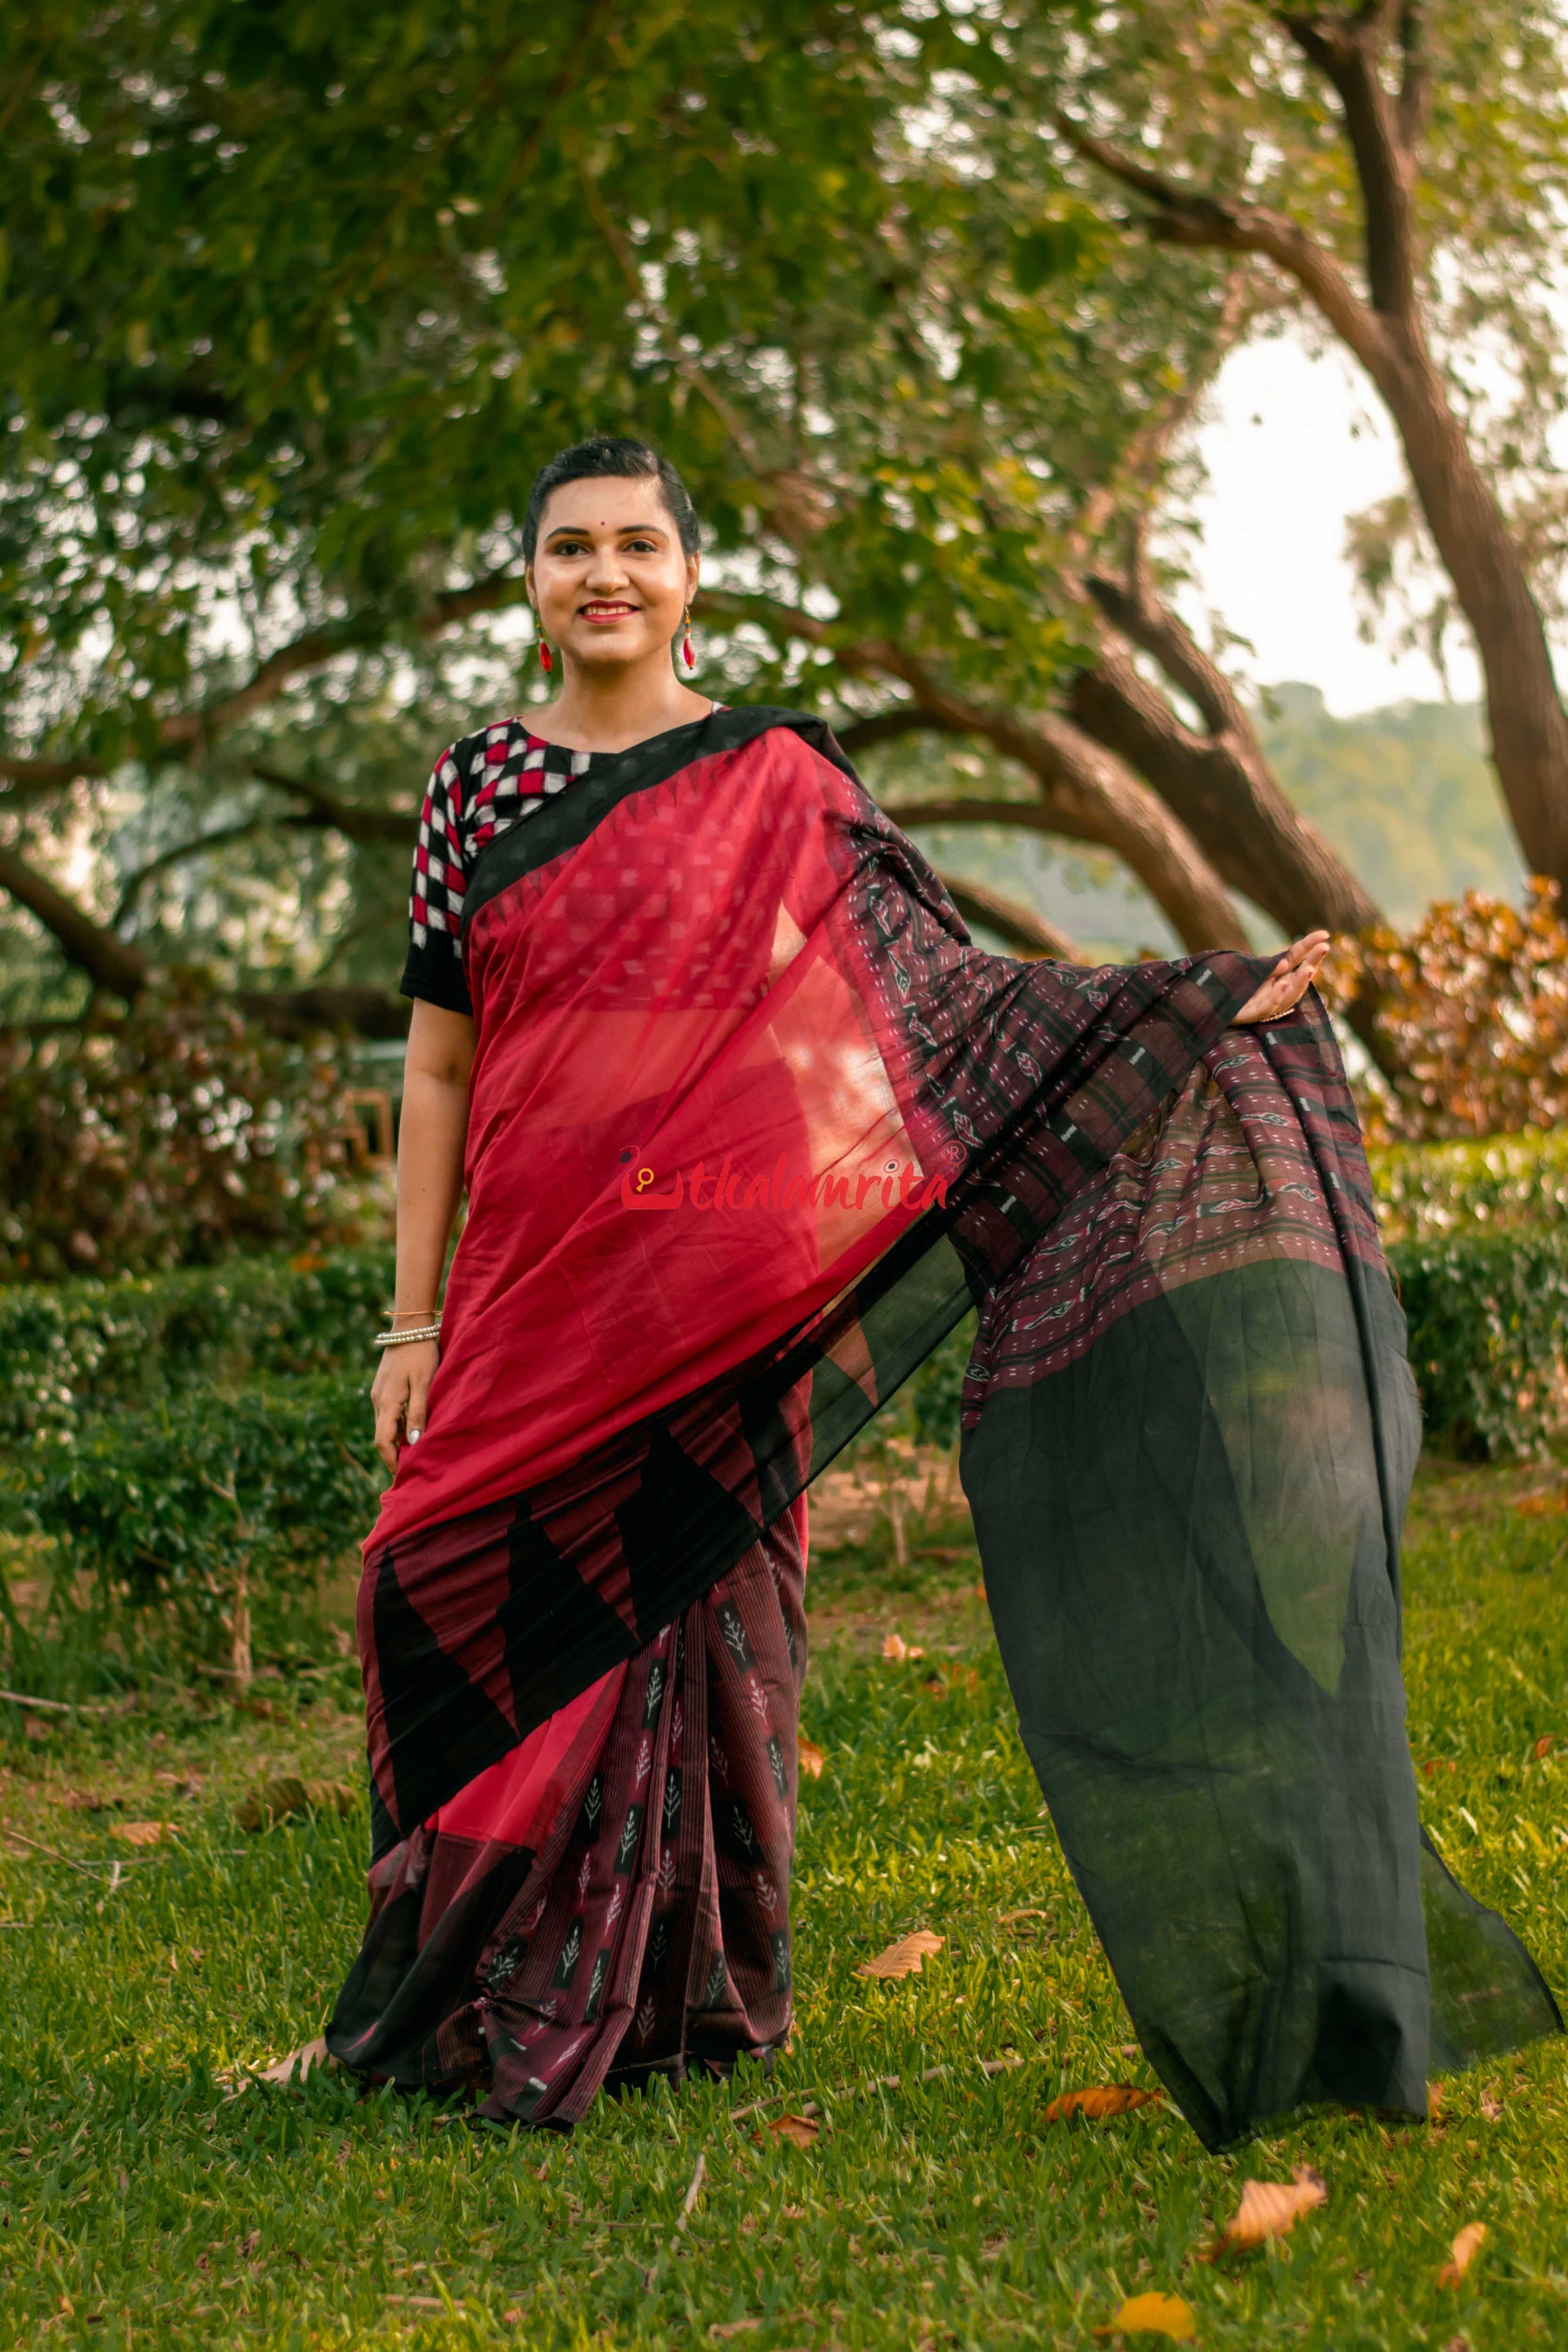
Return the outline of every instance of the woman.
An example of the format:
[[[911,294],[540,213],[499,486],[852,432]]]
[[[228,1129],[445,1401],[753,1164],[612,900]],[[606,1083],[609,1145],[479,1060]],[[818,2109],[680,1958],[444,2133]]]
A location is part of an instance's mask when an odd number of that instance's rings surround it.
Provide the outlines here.
[[[671,669],[699,577],[697,523],[678,478],[639,443],[600,440],[561,453],[535,481],[523,535],[542,661],[563,667],[555,702],[466,738],[437,763],[419,830],[405,991],[415,998],[400,1151],[396,1306],[374,1391],[379,1451],[395,1475],[366,1550],[360,1612],[374,1799],[374,1920],[327,2036],[334,2056],[376,2079],[483,2090],[487,2116],[570,2124],[604,2083],[772,2054],[790,2025],[789,1917],[807,1484],[973,1303],[981,1315],[964,1392],[962,1471],[1022,1733],[1145,2049],[1194,2127],[1214,2147],[1311,2097],[1426,2110],[1426,2071],[1561,2025],[1546,1988],[1503,1924],[1468,1901],[1419,1838],[1398,1664],[1397,1539],[1419,1423],[1349,1095],[1312,982],[1327,942],[1320,931],[1275,959],[1221,952],[1127,970],[1024,963],[975,950],[934,874],[861,788],[826,728],[795,713],[713,706]],[[441,1265],[463,1187],[469,1213],[437,1314]]]

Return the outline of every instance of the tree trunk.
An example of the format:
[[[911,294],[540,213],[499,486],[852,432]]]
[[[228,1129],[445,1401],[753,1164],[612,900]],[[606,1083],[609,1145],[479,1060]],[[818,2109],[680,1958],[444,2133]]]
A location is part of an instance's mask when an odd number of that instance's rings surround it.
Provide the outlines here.
[[[1568,894],[1568,729],[1544,630],[1522,554],[1453,413],[1418,324],[1384,320],[1384,351],[1363,355],[1400,436],[1410,475],[1436,547],[1472,633],[1484,677],[1493,761],[1511,819],[1531,870],[1553,878]]]

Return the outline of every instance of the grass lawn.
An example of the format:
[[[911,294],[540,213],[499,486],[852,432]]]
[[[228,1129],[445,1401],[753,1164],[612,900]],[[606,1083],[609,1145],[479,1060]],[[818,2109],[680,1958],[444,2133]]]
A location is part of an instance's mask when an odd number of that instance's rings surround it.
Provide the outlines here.
[[[0,1857],[0,2343],[100,2347],[625,2346],[1091,2347],[1125,2297],[1161,2288],[1191,2304],[1200,2346],[1468,2348],[1568,2344],[1568,2041],[1449,2082],[1437,2125],[1403,2126],[1323,2113],[1227,2158],[1209,2158],[1176,2115],[1154,2105],[1099,2124],[1047,2122],[1050,2098],[1071,2085],[1152,2081],[1038,1802],[962,1536],[903,1571],[858,1549],[813,1563],[814,1654],[802,1723],[826,1759],[804,1792],[795,1895],[799,2039],[775,2077],[599,2105],[573,2137],[479,2132],[428,2102],[359,2095],[340,2075],[229,2097],[226,2078],[315,2034],[363,1926],[363,1811],[241,1832],[234,1802],[265,1771],[359,1777],[357,1675],[344,1660],[266,1691],[260,1712],[193,1699],[34,1738],[5,1717]],[[1412,1732],[1428,1822],[1458,1874],[1521,1929],[1556,1989],[1568,1989],[1568,1517],[1517,1505],[1552,1482],[1540,1473],[1432,1471],[1422,1479],[1406,1555]],[[1198,2258],[1250,2175],[1283,2181],[1302,2163],[1322,2173],[1328,2200],[1270,2248],[1211,2263]],[[858,1976],[858,1963],[914,1927],[947,1938],[921,1975],[885,1984]],[[1477,2220],[1489,2236],[1460,2284],[1438,2284],[1455,2232]],[[115,1834],[139,1818],[175,1824],[156,1848]],[[818,2126],[807,2147],[766,2127],[791,2111]],[[927,1654],[894,1664],[880,1654],[889,1630]],[[700,2158],[704,2177],[687,2224],[677,2227]]]

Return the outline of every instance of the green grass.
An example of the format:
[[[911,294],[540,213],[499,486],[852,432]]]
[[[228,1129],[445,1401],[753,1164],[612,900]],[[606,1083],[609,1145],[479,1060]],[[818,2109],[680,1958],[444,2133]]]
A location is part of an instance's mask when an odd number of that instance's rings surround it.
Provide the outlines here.
[[[1047,2124],[1045,2105],[1064,2086],[1150,2077],[1064,1866],[1018,1743],[970,1557],[901,1571],[853,1554],[814,1569],[814,1654],[803,1723],[827,1759],[805,1796],[795,1893],[800,2033],[776,2078],[599,2104],[572,2137],[476,2131],[428,2102],[359,2095],[341,2076],[229,2097],[224,2079],[314,2034],[363,1927],[363,1819],[304,1821],[247,1837],[233,1826],[233,1801],[263,1770],[357,1777],[359,1733],[352,1668],[266,1685],[270,1716],[188,1700],[35,1739],[11,1725],[0,1807],[10,1828],[82,1864],[123,1864],[120,1885],[20,1848],[0,1860],[0,2343],[108,2347],[684,2346],[731,2341],[766,2352],[785,2347],[1085,2347],[1128,2294],[1160,2287],[1191,2302],[1205,2347],[1568,2345],[1568,2045],[1558,2041],[1449,2084],[1439,2128],[1322,2114],[1224,2159],[1208,2157],[1176,2116],[1154,2107],[1099,2126]],[[1428,1818],[1458,1874],[1521,1927],[1557,1988],[1568,1986],[1568,1519],[1513,1508],[1542,1472],[1429,1473],[1421,1486],[1409,1543],[1407,1645],[1413,1736]],[[1329,2201],[1271,2251],[1210,2265],[1196,2257],[1250,2173],[1282,2180],[1301,2162],[1323,2173]],[[948,1938],[920,1977],[883,1985],[856,1976],[860,1960],[917,1925]],[[1455,2231],[1485,2221],[1488,2242],[1457,2290],[1436,2284]],[[126,1847],[110,1825],[134,1816],[174,1820],[175,1841],[152,1852]],[[766,2121],[813,2103],[822,2137],[806,2149],[776,2140]],[[929,1654],[898,1666],[879,1655],[892,1629]],[[122,1814],[62,1805],[68,1791],[121,1796]],[[706,2174],[688,2227],[675,2228],[700,2156]]]

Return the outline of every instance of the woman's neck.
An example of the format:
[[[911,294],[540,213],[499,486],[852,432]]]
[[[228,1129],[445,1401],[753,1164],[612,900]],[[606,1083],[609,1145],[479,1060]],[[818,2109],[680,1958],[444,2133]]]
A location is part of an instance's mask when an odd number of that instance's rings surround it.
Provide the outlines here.
[[[628,749],[654,735],[707,716],[713,706],[710,698],[691,691],[676,676],[663,654],[657,663],[595,671],[567,661],[560,696],[529,718],[531,730],[543,740],[581,751],[612,752]]]

